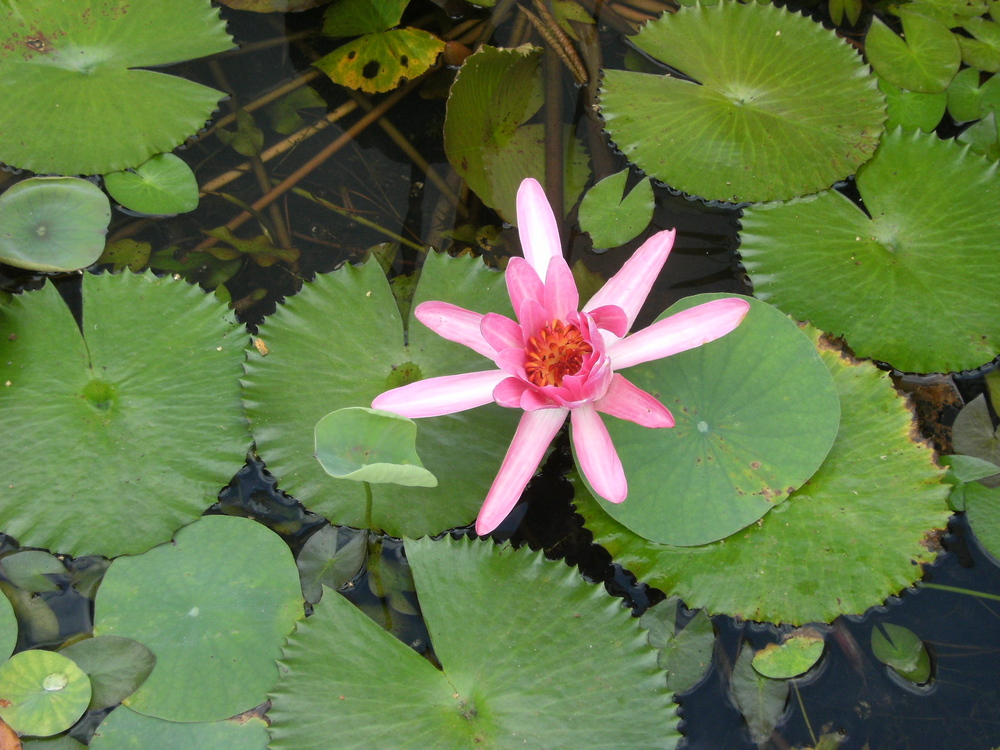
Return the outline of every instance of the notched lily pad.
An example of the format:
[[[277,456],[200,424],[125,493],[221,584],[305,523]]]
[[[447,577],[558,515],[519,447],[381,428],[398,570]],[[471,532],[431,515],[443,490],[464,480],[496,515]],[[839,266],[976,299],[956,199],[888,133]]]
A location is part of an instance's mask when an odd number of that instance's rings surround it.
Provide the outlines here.
[[[889,623],[882,623],[873,627],[871,639],[872,651],[876,658],[910,681],[919,684],[927,683],[931,675],[931,661],[926,646],[914,632],[905,627]]]
[[[865,40],[865,50],[872,67],[884,78],[899,88],[922,93],[943,93],[951,80],[957,72],[961,62],[961,50],[955,37],[944,24],[923,14],[900,9],[896,11],[902,22],[903,37],[898,36],[876,16],[872,16],[872,23]]]
[[[624,170],[600,181],[589,190],[584,197],[579,210],[580,228],[590,234],[595,248],[609,248],[621,245],[635,238],[647,227],[652,217],[655,205],[652,187],[648,178],[641,180],[627,195],[623,195],[629,171]]]
[[[132,171],[115,172],[104,175],[105,187],[113,198],[130,210],[149,215],[171,215],[192,211],[197,207],[199,198],[197,180],[190,168],[183,160],[172,154],[158,154]]]

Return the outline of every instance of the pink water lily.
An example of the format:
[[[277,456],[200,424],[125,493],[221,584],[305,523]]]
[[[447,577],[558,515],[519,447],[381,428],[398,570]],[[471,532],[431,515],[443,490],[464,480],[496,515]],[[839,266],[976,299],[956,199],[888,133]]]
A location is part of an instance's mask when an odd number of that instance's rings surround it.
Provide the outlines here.
[[[387,391],[375,399],[371,406],[412,418],[431,417],[462,411],[495,401],[498,405],[525,410],[504,460],[476,521],[476,533],[488,534],[508,515],[537,469],[551,441],[569,416],[573,443],[580,468],[597,494],[614,504],[624,501],[629,490],[621,463],[599,412],[652,428],[674,427],[674,416],[656,398],[630,383],[618,370],[675,354],[721,337],[738,326],[750,308],[746,299],[728,298],[707,302],[663,319],[631,335],[627,335],[673,245],[675,231],[663,231],[648,239],[613,277],[579,310],[579,296],[572,273],[562,254],[556,221],[538,181],[525,179],[517,194],[517,217],[524,258],[511,258],[506,271],[507,289],[518,321],[495,313],[481,314],[443,302],[423,302],[413,311],[418,320],[443,337],[462,344],[495,361],[498,369],[432,378]]]

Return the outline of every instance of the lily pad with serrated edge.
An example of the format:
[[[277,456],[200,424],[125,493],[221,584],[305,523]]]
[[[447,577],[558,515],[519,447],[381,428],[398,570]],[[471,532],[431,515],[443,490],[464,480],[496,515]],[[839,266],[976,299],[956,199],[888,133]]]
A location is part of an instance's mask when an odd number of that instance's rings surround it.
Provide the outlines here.
[[[318,278],[267,318],[258,333],[270,352],[266,357],[248,348],[243,400],[258,451],[287,492],[335,524],[364,527],[366,518],[365,488],[358,483],[328,476],[314,457],[314,427],[321,417],[342,407],[369,406],[377,394],[417,378],[495,369],[493,362],[459,344],[442,339],[411,317],[406,345],[401,319],[386,278],[378,263],[370,261],[361,267],[348,266]],[[395,536],[432,534],[473,521],[485,497],[516,427],[521,412],[491,404],[460,413],[418,420],[416,449],[425,468],[440,481],[436,488],[373,485],[372,524]],[[487,268],[480,260],[428,253],[413,301],[440,300],[482,312],[497,311],[512,316],[503,275]]]
[[[0,261],[22,268],[45,272],[68,271],[89,266],[99,258],[104,248],[107,229],[111,214],[108,199],[100,189],[86,180],[66,177],[28,178],[14,185],[0,196]]]
[[[656,206],[651,183],[648,178],[642,180],[628,194],[623,196],[629,171],[624,170],[603,179],[588,190],[581,203],[579,211],[580,228],[589,234],[596,248],[611,248],[624,244],[639,235],[649,224]]]
[[[886,135],[875,157],[860,170],[856,184],[868,213],[835,190],[784,204],[756,206],[743,211],[740,251],[758,297],[837,336],[843,336],[857,355],[884,361],[906,372],[948,372],[974,368],[994,358],[1000,349],[1000,277],[996,238],[1000,236],[1000,183],[995,165],[931,134],[897,130]]]
[[[601,587],[584,582],[577,571],[527,550],[447,537],[440,541],[406,540],[406,553],[413,570],[420,605],[440,669],[378,626],[344,598],[327,591],[312,616],[300,624],[289,640],[280,664],[282,676],[271,696],[271,750],[318,750],[329,747],[330,736],[342,747],[449,748],[494,747],[498,748],[531,747],[674,748],[679,740],[673,706],[645,632]]]
[[[336,49],[313,64],[322,71],[336,83],[369,93],[387,92],[423,74],[435,63],[446,43],[439,38],[423,29],[405,28],[367,34]]]
[[[641,170],[677,189],[703,198],[737,202],[785,199],[821,190],[851,174],[874,153],[885,116],[884,98],[857,52],[822,25],[771,4],[724,2],[684,9],[647,23],[631,41],[647,54],[692,79],[605,69],[599,104],[612,140]]]
[[[74,724],[86,710],[91,694],[90,682],[86,674],[70,659],[54,652],[39,650],[20,651],[0,666],[0,717],[19,734],[47,736],[62,732]]]
[[[761,301],[750,299],[750,312],[738,328],[720,339],[676,355],[625,370],[621,373],[638,387],[654,395],[673,412],[677,425],[669,429],[651,429],[611,417],[604,419],[623,466],[629,486],[628,499],[618,505],[599,500],[606,513],[640,536],[659,543],[689,546],[705,544],[726,537],[762,518],[817,471],[833,444],[839,424],[840,406],[834,382],[808,337],[781,312]],[[661,318],[703,302],[733,295],[713,294],[687,297],[667,310]]]
[[[646,542],[607,515],[577,479],[576,504],[595,540],[640,580],[681,598],[690,606],[745,619],[798,624],[832,620],[840,614],[859,614],[913,583],[921,576],[921,566],[937,556],[936,532],[946,525],[948,486],[941,483],[944,472],[935,465],[931,448],[914,441],[913,417],[903,400],[893,389],[887,374],[864,362],[854,362],[820,340],[820,354],[834,376],[841,402],[841,421],[837,439],[822,466],[806,484],[756,524],[718,542],[698,547],[674,547]]]
[[[0,526],[22,544],[78,555],[99,554],[110,557],[141,552],[169,539],[175,530],[199,517],[244,461],[250,440],[239,404],[239,377],[246,333],[219,301],[182,281],[127,273],[118,276],[85,274],[82,279],[82,331],[53,285],[17,296],[0,308],[0,383],[10,383],[0,389],[0,439],[5,448],[8,472],[0,488]]]
[[[85,4],[50,2],[46,0],[11,0],[0,12],[0,67],[5,106],[0,111],[0,161],[41,173],[100,174],[138,166],[157,153],[170,151],[206,124],[223,93],[184,79],[143,68],[167,65],[228,50],[234,46],[216,9],[206,0],[173,0],[169,3],[146,2],[123,4],[117,0],[93,0]]]
[[[902,21],[903,37],[899,36],[876,16],[872,16],[872,22],[865,39],[865,51],[870,63],[878,74],[899,88],[922,93],[943,93],[958,70],[961,62],[961,51],[957,40],[944,24],[925,15],[898,9],[897,14]]]
[[[273,532],[254,521],[240,517],[206,516],[180,531],[174,541],[134,557],[119,557],[109,567],[95,600],[94,631],[96,636],[115,635],[136,640],[150,649],[156,657],[156,667],[146,681],[123,702],[135,711],[171,721],[206,722],[221,720],[261,704],[278,675],[274,663],[285,637],[302,615],[302,597],[297,570],[288,546]],[[156,590],[154,599],[145,593]]]
[[[185,748],[201,750],[267,750],[267,734],[265,721],[256,717],[241,717],[213,722],[173,722],[145,715],[131,710],[125,705],[117,708],[106,717],[97,728],[88,747],[92,750],[134,750],[138,748]]]
[[[197,207],[199,199],[197,179],[187,164],[174,154],[158,154],[132,171],[114,172],[104,175],[105,186],[111,196],[125,207],[133,211],[153,215],[170,215],[192,211]]]

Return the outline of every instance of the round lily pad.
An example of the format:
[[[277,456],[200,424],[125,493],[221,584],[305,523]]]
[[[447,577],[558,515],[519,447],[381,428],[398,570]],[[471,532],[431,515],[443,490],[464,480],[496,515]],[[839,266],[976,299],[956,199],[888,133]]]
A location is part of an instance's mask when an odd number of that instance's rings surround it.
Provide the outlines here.
[[[890,363],[903,371],[946,372],[974,368],[994,358],[1000,349],[1000,268],[997,258],[997,239],[1000,235],[1000,186],[995,165],[931,134],[898,130],[886,135],[875,157],[860,170],[856,183],[868,213],[835,190],[788,203],[751,207],[743,213],[740,251],[758,297],[837,336],[844,336],[856,354]]]
[[[584,196],[579,209],[580,228],[589,233],[596,248],[609,248],[621,245],[638,236],[648,225],[653,215],[655,203],[651,182],[645,178],[623,197],[629,170],[623,170],[599,181]]]
[[[139,748],[185,748],[201,750],[267,750],[267,734],[265,721],[254,717],[212,722],[172,722],[138,713],[125,706],[121,706],[108,715],[97,728],[88,747],[92,750],[135,750]]]
[[[122,4],[119,0],[92,0],[85,4],[27,0],[0,9],[0,69],[3,75],[5,100],[0,112],[0,161],[40,173],[100,174],[137,166],[154,154],[171,150],[205,125],[223,94],[200,84],[143,68],[162,66],[224,51],[234,46],[217,11],[208,0],[172,0],[168,3],[144,2]]]
[[[29,178],[18,183],[0,195],[0,261],[22,268],[46,272],[75,270],[91,265],[100,257],[105,245],[105,237],[110,219],[110,203],[102,191],[87,180],[63,177]]]
[[[205,722],[221,720],[261,704],[277,677],[275,662],[286,635],[302,615],[302,596],[297,570],[290,551],[281,538],[259,523],[240,517],[207,516],[179,531],[173,543],[162,545],[142,555],[115,559],[106,574],[95,600],[95,635],[115,635],[136,640],[149,648],[156,656],[156,666],[150,676],[125,702],[133,710],[170,721]]]
[[[713,544],[696,547],[661,546],[642,539],[607,515],[579,482],[576,503],[596,541],[641,580],[682,598],[688,605],[745,619],[800,624],[812,621],[831,621],[840,614],[859,614],[910,585],[921,576],[921,566],[937,556],[936,532],[946,525],[948,486],[941,482],[944,472],[935,465],[932,450],[914,439],[913,418],[904,400],[896,394],[887,375],[868,363],[853,361],[819,340],[820,354],[834,376],[841,402],[841,427],[828,457],[811,479],[758,523]]]
[[[59,733],[73,725],[86,709],[91,697],[91,686],[87,675],[70,659],[54,652],[39,650],[18,652],[0,667],[0,718],[20,734],[47,736]]]
[[[705,198],[737,202],[787,199],[820,190],[854,173],[874,152],[886,116],[884,98],[857,51],[818,22],[770,4],[721,1],[714,5],[696,5],[648,22],[631,40],[637,47],[685,77],[605,69],[599,105],[612,139],[627,157],[652,176],[679,190]]]
[[[249,440],[239,402],[239,377],[246,334],[217,299],[181,281],[125,273],[119,276],[85,274],[82,279],[82,331],[53,285],[15,297],[0,310],[0,430],[8,471],[0,489],[0,527],[26,545],[60,551],[74,555],[99,554],[110,556],[140,552],[169,539],[175,530],[200,516],[244,461]]]
[[[626,501],[617,505],[600,499],[603,511],[638,535],[659,543],[688,546],[705,544],[730,535],[761,518],[806,482],[821,465],[836,438],[840,416],[840,403],[832,377],[807,336],[790,319],[766,303],[750,299],[750,311],[738,328],[720,339],[676,355],[628,369],[623,374],[637,386],[658,398],[673,414],[677,425],[670,429],[651,429],[612,417],[604,420],[621,460],[630,487]],[[668,309],[661,318],[710,300],[733,295],[713,294],[688,297]]]
[[[344,407],[368,407],[377,394],[415,378],[496,369],[492,361],[457,343],[445,340],[412,318],[406,344],[400,315],[383,271],[376,262],[357,267],[346,266],[307,285],[262,324],[259,333],[270,353],[265,356],[255,349],[248,349],[244,382],[244,402],[259,453],[290,494],[337,525],[366,526],[366,491],[360,483],[328,476],[315,457],[314,430],[318,421],[328,413]],[[425,468],[440,481],[437,487],[372,486],[371,523],[395,536],[433,534],[474,520],[514,433],[521,412],[491,404],[461,413],[418,420],[416,450]],[[413,301],[442,300],[481,312],[510,310],[503,274],[489,270],[480,260],[429,253]]]
[[[560,562],[547,561],[542,554],[470,540],[446,539],[405,541],[420,603],[440,669],[380,627],[344,598],[329,591],[288,641],[269,713],[272,750],[320,750],[330,747],[331,736],[342,747],[457,748],[585,747],[590,748],[674,748],[678,742],[677,717],[646,633],[618,602]]]
[[[133,211],[153,215],[170,215],[192,211],[197,207],[199,199],[197,180],[189,166],[181,159],[173,154],[165,153],[156,155],[132,171],[112,172],[104,176],[105,186],[111,196],[125,207]]]

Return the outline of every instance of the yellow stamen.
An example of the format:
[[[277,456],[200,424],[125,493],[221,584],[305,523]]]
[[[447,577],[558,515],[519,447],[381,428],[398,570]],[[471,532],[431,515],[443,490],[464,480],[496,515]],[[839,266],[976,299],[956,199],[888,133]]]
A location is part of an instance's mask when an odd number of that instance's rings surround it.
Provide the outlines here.
[[[525,368],[529,381],[536,386],[561,386],[564,376],[577,374],[582,366],[584,357],[593,351],[592,347],[584,338],[582,333],[575,325],[557,320],[553,320],[542,328],[538,335],[529,339],[526,349],[527,358]]]

